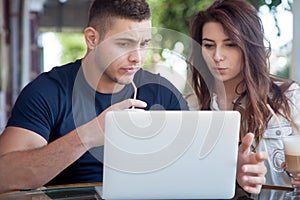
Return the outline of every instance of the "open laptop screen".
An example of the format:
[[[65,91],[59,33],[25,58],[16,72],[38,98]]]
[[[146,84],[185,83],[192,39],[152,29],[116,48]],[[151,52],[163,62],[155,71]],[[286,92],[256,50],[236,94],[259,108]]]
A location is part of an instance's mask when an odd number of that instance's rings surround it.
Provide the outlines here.
[[[194,198],[215,199],[228,199],[234,196],[240,120],[240,114],[235,111],[135,111],[128,110],[124,111],[111,111],[106,115],[105,134],[104,159],[103,198],[132,199],[166,199]]]

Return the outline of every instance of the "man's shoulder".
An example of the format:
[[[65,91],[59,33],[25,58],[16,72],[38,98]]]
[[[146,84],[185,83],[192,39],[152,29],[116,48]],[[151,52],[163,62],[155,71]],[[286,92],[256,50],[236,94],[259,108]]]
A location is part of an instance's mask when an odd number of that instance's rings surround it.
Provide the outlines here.
[[[30,94],[36,93],[37,92],[48,93],[57,92],[63,88],[65,89],[68,88],[72,89],[76,75],[80,66],[81,61],[75,61],[77,62],[67,64],[59,67],[55,67],[48,72],[45,72],[41,74],[28,84],[23,90],[23,92],[25,91]]]
[[[178,90],[178,89],[168,78],[163,76],[159,73],[156,74],[152,72],[142,69],[140,69],[136,74],[134,80],[136,85],[139,86],[147,85],[148,84],[153,86],[154,85],[158,85],[162,88],[167,88],[172,91]]]
[[[81,66],[81,60],[77,60],[74,62],[70,63],[60,66],[55,67],[45,74],[48,74],[50,77],[55,78],[63,79],[64,80],[68,78],[72,78],[76,76],[78,71]]]
[[[147,102],[152,102],[154,106],[154,104],[158,104],[168,110],[188,110],[187,104],[182,95],[180,91],[166,78],[158,74],[153,73],[146,70],[141,69],[135,74],[134,81],[135,85],[140,89],[138,93],[140,98],[145,98]],[[150,108],[154,110],[154,107]]]
[[[60,66],[55,67],[50,70],[50,71],[42,73],[42,74],[37,77],[37,80],[44,81],[48,80],[49,81],[63,82],[64,83],[68,81],[73,80],[75,79],[79,69],[81,65],[81,61],[79,60],[77,60],[77,61]]]
[[[145,70],[141,68],[141,69],[138,70],[135,75],[135,78],[142,78],[140,77],[146,78],[144,77],[149,78],[157,78],[161,76],[158,74],[156,74],[147,70]]]
[[[164,85],[166,84],[169,85],[167,86],[172,85],[171,82],[164,77],[159,74],[160,73],[156,74],[147,70],[141,69],[140,70],[139,69],[135,75],[134,80],[137,85],[151,84],[155,84]]]

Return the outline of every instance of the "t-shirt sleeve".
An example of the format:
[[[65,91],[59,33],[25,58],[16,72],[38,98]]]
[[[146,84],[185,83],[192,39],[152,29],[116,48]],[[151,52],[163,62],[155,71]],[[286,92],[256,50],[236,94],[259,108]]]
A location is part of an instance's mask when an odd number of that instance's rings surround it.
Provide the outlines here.
[[[169,110],[189,110],[188,105],[181,92],[169,81],[165,78],[163,77],[159,77],[161,78],[160,82],[162,89],[162,93],[161,95],[163,99],[163,103],[167,101],[166,105],[166,109]]]
[[[30,130],[37,133],[49,141],[49,135],[54,122],[55,110],[57,110],[53,98],[57,95],[51,86],[51,82],[47,81],[41,76],[26,86],[20,94],[12,109],[10,118],[8,120],[7,126],[13,126],[22,128]]]
[[[188,110],[188,105],[186,101],[181,93],[168,79],[164,77],[159,74],[154,74],[146,70],[140,69],[136,74],[134,79],[135,83],[138,88],[138,94],[140,99],[146,101],[148,105],[146,109],[155,110],[159,110],[163,109],[168,110]]]

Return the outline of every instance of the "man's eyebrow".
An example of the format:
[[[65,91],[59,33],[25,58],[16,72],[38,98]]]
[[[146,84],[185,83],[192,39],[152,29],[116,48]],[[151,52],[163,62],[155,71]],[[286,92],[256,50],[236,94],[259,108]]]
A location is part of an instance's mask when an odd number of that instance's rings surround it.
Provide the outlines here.
[[[126,41],[134,43],[139,41],[137,39],[129,38],[116,38],[117,41]]]
[[[133,43],[137,43],[140,41],[138,39],[128,38],[116,38],[116,41],[127,41]],[[150,37],[149,39],[145,39],[140,42],[145,43],[146,41],[146,43],[151,41],[152,40]]]

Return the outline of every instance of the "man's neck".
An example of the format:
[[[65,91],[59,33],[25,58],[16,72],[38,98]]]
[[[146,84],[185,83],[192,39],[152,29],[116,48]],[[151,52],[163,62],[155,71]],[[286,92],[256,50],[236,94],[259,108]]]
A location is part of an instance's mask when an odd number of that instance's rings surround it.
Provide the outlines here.
[[[125,85],[121,85],[116,83],[112,84],[112,82],[108,83],[106,82],[108,81],[104,81],[100,79],[98,83],[96,91],[104,94],[111,94],[119,92],[125,87]]]
[[[84,57],[82,60],[82,68],[84,76],[85,79],[90,86],[96,91],[100,93],[109,94],[111,94],[119,92],[125,87],[125,85],[119,84],[109,79],[102,75],[103,72],[100,72],[99,69],[95,68],[93,63],[89,63]]]

